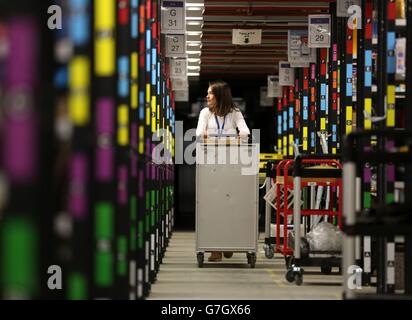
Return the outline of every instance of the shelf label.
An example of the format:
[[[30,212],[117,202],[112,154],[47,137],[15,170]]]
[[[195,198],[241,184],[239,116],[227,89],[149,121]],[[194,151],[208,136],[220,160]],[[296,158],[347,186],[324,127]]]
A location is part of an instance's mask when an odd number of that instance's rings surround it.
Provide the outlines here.
[[[166,34],[185,34],[185,1],[162,1],[161,10],[161,33]]]
[[[279,85],[282,86],[294,86],[294,69],[292,68],[290,63],[286,61],[280,61],[279,64]]]
[[[170,77],[186,77],[187,75],[187,60],[185,59],[171,59],[170,68]]]
[[[309,63],[316,62],[316,50],[308,47],[308,30],[288,30],[288,60],[291,64],[291,66],[296,68],[301,67],[309,67]]]
[[[174,91],[174,100],[177,102],[188,102],[189,100],[189,92],[186,88],[186,90],[180,90]]]
[[[266,87],[261,87],[260,90],[260,106],[263,107],[273,107],[274,105],[274,100],[273,98],[268,96],[268,88]]]
[[[178,77],[174,78],[171,78],[172,86],[172,90],[175,91],[182,91],[187,90],[188,86],[188,81],[187,77]]]
[[[166,57],[186,57],[186,42],[185,35],[167,35],[166,38]]]
[[[308,22],[309,37],[308,48],[330,48],[331,44],[331,26],[330,28],[331,20],[331,15],[309,15],[309,24]]]
[[[268,85],[267,96],[272,98],[275,97],[277,98],[282,97],[282,92],[281,87],[279,84],[279,78],[278,76],[270,75],[268,77]]]

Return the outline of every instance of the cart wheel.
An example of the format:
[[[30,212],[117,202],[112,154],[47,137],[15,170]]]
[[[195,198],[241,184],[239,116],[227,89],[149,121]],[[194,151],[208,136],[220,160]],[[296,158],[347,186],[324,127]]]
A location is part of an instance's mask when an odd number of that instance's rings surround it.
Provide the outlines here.
[[[256,255],[257,254],[253,253],[249,255],[248,261],[250,265],[251,268],[255,268],[257,258],[256,260]]]
[[[266,247],[265,250],[265,254],[266,258],[271,259],[274,257],[274,250],[273,246],[268,246],[270,247]]]
[[[294,281],[294,273],[292,268],[288,269],[288,270],[285,276],[286,280],[291,283]]]
[[[331,273],[332,271],[332,267],[330,266],[321,266],[321,272],[326,275],[332,274]]]
[[[297,286],[300,286],[303,282],[303,276],[301,272],[295,272],[294,275],[294,281]]]
[[[251,262],[251,254],[250,253],[246,253],[247,261],[248,264],[252,263]]]
[[[201,268],[203,267],[204,259],[204,253],[197,253],[197,255],[198,267]]]

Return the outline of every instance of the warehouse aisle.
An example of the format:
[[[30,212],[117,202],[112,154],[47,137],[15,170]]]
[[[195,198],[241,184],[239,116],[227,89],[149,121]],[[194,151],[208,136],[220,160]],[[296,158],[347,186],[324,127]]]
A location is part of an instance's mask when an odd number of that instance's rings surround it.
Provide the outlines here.
[[[270,260],[265,258],[263,250],[263,235],[260,236],[259,245],[259,253],[255,269],[251,269],[246,262],[245,254],[235,253],[231,259],[225,259],[219,263],[205,263],[204,268],[198,268],[195,253],[195,232],[174,232],[158,275],[156,283],[152,285],[152,291],[147,300],[200,300],[204,299],[229,300],[240,300],[313,299],[341,299],[342,288],[341,284],[342,278],[335,269],[332,275],[325,276],[321,274],[319,268],[305,268],[304,281],[300,287],[288,283],[284,277],[285,272],[284,259],[280,255],[276,255],[275,259]]]

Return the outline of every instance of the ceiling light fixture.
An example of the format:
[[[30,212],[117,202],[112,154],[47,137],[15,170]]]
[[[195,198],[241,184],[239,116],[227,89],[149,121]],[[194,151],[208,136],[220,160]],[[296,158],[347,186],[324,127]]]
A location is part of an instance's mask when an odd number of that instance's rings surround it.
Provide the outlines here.
[[[202,22],[200,21],[189,21],[188,20],[187,25],[196,26],[202,25]]]
[[[197,36],[202,34],[202,31],[187,31],[186,34],[192,36]]]
[[[203,20],[203,17],[192,17],[186,16],[186,18],[184,19],[189,20]]]

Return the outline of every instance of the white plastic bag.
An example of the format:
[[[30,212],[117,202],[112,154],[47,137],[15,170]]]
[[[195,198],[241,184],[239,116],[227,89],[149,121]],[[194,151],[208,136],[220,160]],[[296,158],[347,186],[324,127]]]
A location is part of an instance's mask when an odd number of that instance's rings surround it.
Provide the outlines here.
[[[335,226],[327,222],[322,222],[315,226],[306,236],[310,247],[310,251],[318,251],[341,252],[342,248],[342,232]]]

